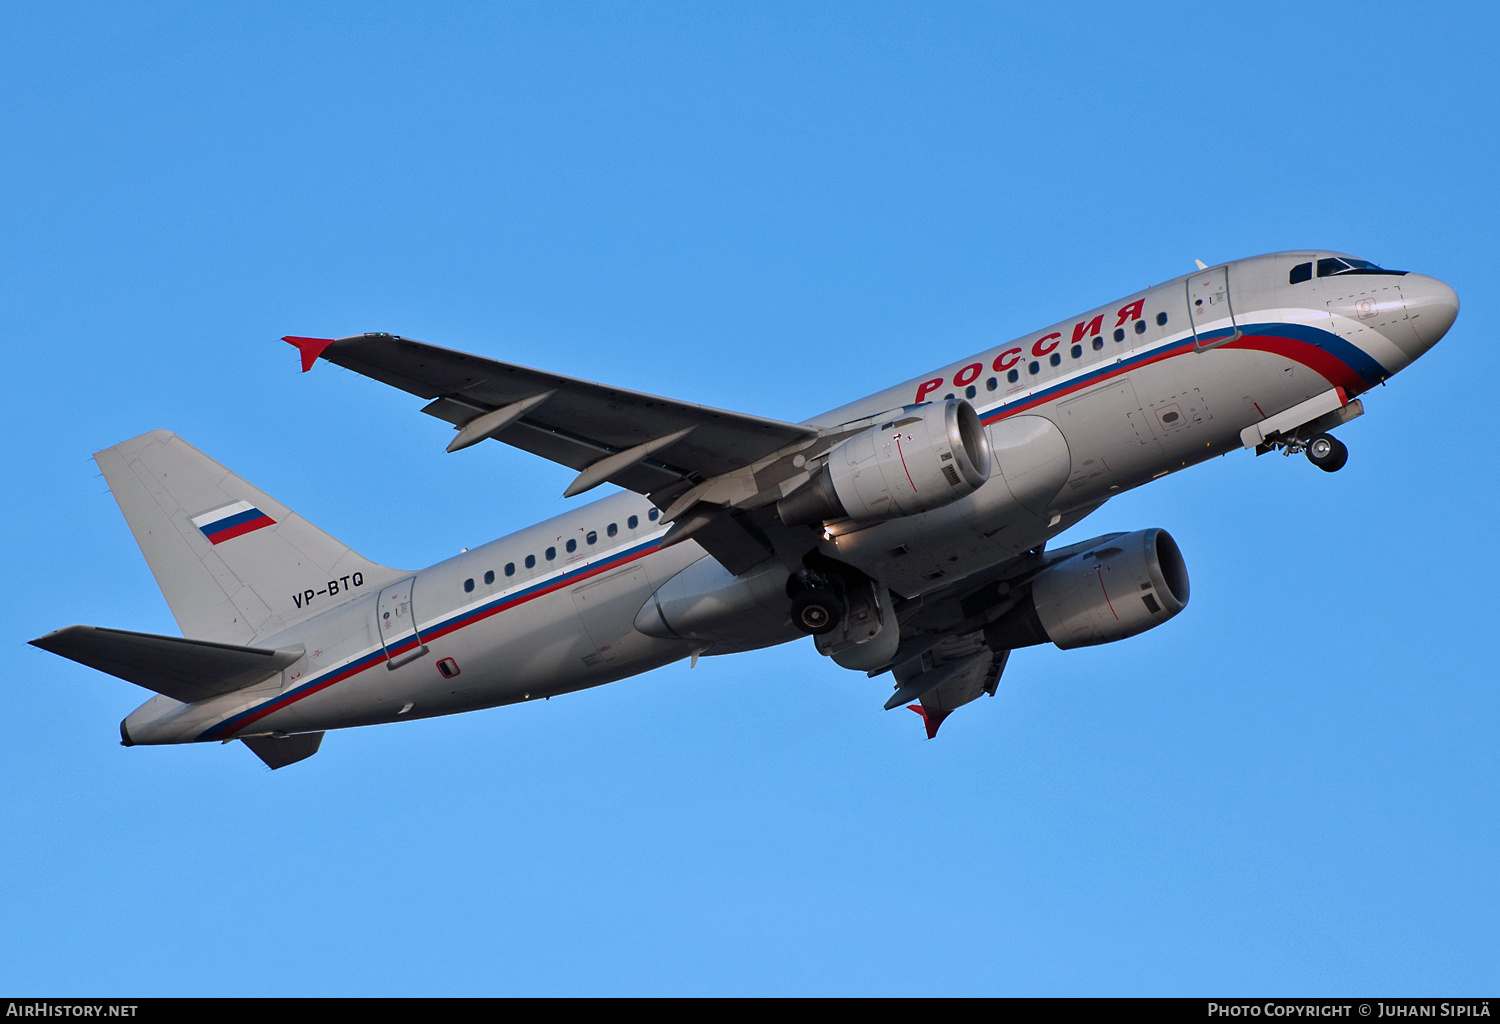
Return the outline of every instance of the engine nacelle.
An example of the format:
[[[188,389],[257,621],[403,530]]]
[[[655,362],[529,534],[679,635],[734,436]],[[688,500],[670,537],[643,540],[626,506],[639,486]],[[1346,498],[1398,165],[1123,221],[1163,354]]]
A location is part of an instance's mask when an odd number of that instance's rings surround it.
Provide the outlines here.
[[[1186,565],[1176,543],[1164,529],[1149,529],[1110,538],[1085,551],[1048,568],[1033,580],[1031,592],[1025,601],[996,625],[991,642],[998,647],[1016,647],[1049,641],[1064,649],[1109,643],[1142,633],[1172,618],[1185,607],[1190,596]]]
[[[815,525],[829,520],[847,518],[859,521],[876,521],[912,515],[951,504],[973,492],[988,480],[993,464],[987,436],[975,410],[966,400],[956,399],[893,411],[882,421],[831,450],[824,465],[804,485],[777,503],[778,514],[787,525]]]

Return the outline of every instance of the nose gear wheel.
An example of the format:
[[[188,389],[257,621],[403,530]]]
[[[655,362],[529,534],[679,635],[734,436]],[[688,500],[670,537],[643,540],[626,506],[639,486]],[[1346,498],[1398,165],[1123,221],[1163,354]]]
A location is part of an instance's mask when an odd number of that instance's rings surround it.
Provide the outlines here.
[[[1344,466],[1348,458],[1348,450],[1344,444],[1329,434],[1317,434],[1305,446],[1306,457],[1313,465],[1326,472],[1335,472]]]

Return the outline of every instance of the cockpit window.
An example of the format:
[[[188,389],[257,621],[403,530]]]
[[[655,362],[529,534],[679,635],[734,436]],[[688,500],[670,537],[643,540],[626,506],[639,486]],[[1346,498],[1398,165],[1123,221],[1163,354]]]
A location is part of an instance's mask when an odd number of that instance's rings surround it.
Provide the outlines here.
[[[1389,275],[1402,276],[1408,272],[1403,271],[1384,269],[1368,261],[1351,258],[1335,258],[1331,257],[1317,260],[1317,274],[1319,278],[1333,276],[1356,274],[1367,275]]]
[[[1295,284],[1310,280],[1312,276],[1312,264],[1311,261],[1299,264],[1293,267],[1289,275],[1289,284]]]

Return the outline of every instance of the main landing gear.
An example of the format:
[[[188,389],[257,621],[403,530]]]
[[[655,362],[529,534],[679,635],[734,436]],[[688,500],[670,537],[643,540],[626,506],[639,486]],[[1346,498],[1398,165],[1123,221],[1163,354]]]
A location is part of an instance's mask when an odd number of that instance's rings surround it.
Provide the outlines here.
[[[789,578],[787,588],[791,598],[790,616],[794,626],[801,631],[813,635],[822,635],[837,629],[846,612],[846,603],[843,596],[843,580],[837,576],[812,570],[804,570]]]

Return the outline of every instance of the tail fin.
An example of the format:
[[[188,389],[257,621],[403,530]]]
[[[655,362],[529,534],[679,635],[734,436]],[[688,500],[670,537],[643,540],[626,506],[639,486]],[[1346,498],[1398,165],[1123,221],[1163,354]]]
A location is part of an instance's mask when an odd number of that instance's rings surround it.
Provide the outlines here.
[[[406,573],[370,562],[168,431],[153,431],[99,452],[94,456],[185,637],[244,645],[271,634],[347,599],[370,592]]]

